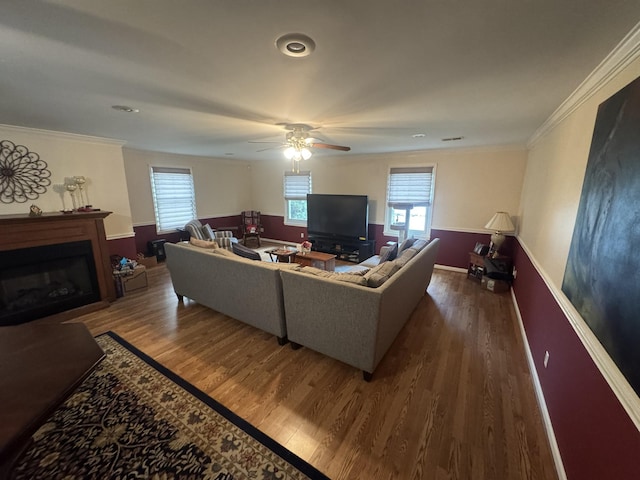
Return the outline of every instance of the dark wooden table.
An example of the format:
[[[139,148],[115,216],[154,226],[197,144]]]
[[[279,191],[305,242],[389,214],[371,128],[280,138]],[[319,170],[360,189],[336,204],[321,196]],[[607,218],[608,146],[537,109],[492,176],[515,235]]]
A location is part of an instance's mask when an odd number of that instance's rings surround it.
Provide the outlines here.
[[[289,263],[293,261],[297,252],[296,250],[291,250],[283,248],[275,248],[270,250],[266,250],[272,260],[272,261],[276,261],[284,263]]]
[[[36,325],[28,324],[0,327],[0,478],[7,476],[12,466],[30,442],[32,436],[37,430],[79,385],[104,357],[105,355],[84,324]]]

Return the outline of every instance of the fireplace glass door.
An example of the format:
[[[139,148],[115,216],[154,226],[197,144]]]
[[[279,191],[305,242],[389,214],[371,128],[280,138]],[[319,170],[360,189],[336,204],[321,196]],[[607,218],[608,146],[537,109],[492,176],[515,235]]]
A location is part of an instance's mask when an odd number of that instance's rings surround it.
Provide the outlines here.
[[[92,249],[89,240],[0,252],[0,325],[13,325],[41,318],[101,300]]]

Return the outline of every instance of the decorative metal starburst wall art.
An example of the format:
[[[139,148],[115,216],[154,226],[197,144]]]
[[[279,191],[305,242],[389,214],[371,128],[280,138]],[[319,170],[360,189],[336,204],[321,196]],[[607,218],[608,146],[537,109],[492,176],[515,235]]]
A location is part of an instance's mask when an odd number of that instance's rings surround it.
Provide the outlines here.
[[[39,154],[29,151],[24,145],[16,145],[8,140],[1,140],[0,145],[0,203],[24,203],[28,200],[35,200],[42,194],[46,192],[47,188],[51,183],[50,179],[51,173],[46,162],[40,159]]]

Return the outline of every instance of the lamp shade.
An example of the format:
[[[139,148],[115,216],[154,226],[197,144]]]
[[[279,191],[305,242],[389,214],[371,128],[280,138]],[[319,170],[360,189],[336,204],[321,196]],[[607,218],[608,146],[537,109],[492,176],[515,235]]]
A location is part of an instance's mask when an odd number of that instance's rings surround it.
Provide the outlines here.
[[[485,228],[498,232],[512,232],[516,229],[508,213],[506,212],[496,212],[490,220],[485,226]]]

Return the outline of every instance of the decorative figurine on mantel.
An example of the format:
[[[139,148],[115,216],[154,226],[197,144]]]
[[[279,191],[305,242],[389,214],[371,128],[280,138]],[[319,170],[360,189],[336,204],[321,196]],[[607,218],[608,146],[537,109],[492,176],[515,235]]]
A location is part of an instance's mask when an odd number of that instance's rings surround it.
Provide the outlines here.
[[[40,216],[42,215],[42,211],[37,205],[33,204],[30,207],[29,217],[35,217]]]
[[[82,212],[88,212],[99,211],[100,209],[93,208],[89,203],[88,194],[86,190],[87,178],[83,176],[73,176],[65,179],[65,187],[71,197],[73,204],[73,211]],[[70,213],[65,210],[63,213]]]

